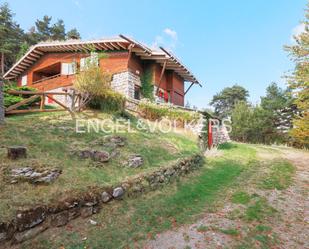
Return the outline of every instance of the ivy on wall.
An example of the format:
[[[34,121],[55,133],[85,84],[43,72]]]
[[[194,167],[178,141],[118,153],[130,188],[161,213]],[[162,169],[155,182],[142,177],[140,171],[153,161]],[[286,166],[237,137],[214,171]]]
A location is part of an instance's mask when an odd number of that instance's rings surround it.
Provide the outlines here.
[[[143,97],[146,98],[151,99],[149,100],[154,100],[154,96],[153,92],[154,90],[154,86],[152,82],[152,73],[150,69],[147,69],[143,74],[141,77],[141,92]]]

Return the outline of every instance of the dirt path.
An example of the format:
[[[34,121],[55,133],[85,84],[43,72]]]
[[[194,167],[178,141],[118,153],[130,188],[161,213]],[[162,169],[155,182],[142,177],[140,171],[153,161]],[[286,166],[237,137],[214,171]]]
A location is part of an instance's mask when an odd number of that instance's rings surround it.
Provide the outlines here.
[[[255,193],[266,198],[270,205],[276,209],[281,216],[270,217],[267,224],[272,228],[272,233],[267,235],[270,240],[277,241],[275,248],[309,248],[308,236],[309,234],[309,200],[308,196],[309,176],[309,153],[288,148],[276,147],[271,151],[262,146],[257,148],[259,158],[263,161],[281,159],[289,160],[296,168],[296,172],[294,176],[293,183],[290,187],[282,191],[276,190],[263,190],[254,188],[251,184],[245,188],[248,193]],[[147,241],[144,247],[146,249],[177,249],[222,248],[232,248],[244,241],[250,236],[250,231],[258,224],[247,222],[240,218],[231,218],[231,213],[236,210],[241,210],[245,208],[242,204],[233,204],[229,200],[225,200],[222,208],[214,213],[205,213],[203,218],[191,225],[182,226],[175,230],[162,233],[157,235],[155,239]],[[227,234],[227,231],[232,228],[237,230],[240,234]],[[256,248],[260,248],[260,244],[257,241]],[[273,239],[272,234],[277,235]]]

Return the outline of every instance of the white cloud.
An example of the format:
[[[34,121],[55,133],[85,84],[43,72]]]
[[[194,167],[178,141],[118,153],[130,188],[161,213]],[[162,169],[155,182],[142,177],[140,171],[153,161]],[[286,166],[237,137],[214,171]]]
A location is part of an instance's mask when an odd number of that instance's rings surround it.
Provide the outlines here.
[[[162,32],[161,34],[156,36],[154,41],[152,45],[152,48],[156,49],[161,46],[171,50],[175,49],[178,44],[178,36],[176,31],[170,28],[165,28]]]
[[[164,33],[171,37],[172,39],[177,40],[177,38],[178,40],[177,33],[176,31],[169,28],[165,28],[164,31]]]
[[[77,0],[72,0],[73,3],[78,9],[82,9],[82,7],[79,1]]]
[[[290,38],[291,42],[295,42],[295,38],[293,37],[297,36],[296,37],[298,36],[305,31],[305,25],[304,23],[300,23],[300,24],[296,26],[292,29],[291,36]]]

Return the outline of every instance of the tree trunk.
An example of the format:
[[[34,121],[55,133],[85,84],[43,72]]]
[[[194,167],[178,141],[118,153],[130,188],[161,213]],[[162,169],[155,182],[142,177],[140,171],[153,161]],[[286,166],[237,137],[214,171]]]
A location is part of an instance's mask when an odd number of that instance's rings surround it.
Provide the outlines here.
[[[5,75],[4,74],[4,54],[2,51],[1,56],[1,76]]]
[[[0,124],[3,124],[4,122],[4,102],[3,87],[3,82],[1,74],[0,76]]]

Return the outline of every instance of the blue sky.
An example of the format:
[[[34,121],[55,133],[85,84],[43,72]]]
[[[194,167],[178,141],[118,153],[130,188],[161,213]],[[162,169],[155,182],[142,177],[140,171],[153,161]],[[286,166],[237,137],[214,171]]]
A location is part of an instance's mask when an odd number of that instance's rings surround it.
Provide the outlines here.
[[[281,86],[285,86],[283,75],[294,68],[282,46],[292,43],[291,34],[300,31],[299,21],[303,19],[307,0],[199,0],[172,0],[168,1],[158,0],[129,0],[125,1],[95,0],[9,0],[8,2],[15,15],[15,20],[26,30],[33,26],[36,19],[41,18],[46,14],[52,16],[55,22],[58,18],[64,19],[67,30],[75,26],[80,32],[83,39],[88,39],[114,36],[122,33],[130,36],[151,46],[159,45],[172,49],[177,56],[187,65],[203,85],[203,89],[196,86],[191,89],[186,98],[191,104],[200,107],[207,107],[213,95],[225,87],[237,83],[248,89],[250,93],[250,101],[257,103],[265,91],[266,86],[273,81],[278,82]]]

